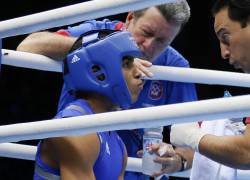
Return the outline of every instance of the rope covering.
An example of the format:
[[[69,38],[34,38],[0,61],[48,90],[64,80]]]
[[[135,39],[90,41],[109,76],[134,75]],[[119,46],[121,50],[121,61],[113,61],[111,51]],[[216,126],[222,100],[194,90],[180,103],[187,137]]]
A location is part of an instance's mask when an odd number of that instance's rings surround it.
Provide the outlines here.
[[[150,67],[150,71],[154,73],[154,77],[145,79],[158,80],[165,80],[181,82],[185,82],[206,84],[210,84],[225,85],[243,87],[250,87],[250,74],[230,72],[219,71],[213,70],[209,70],[190,68],[173,67],[159,66],[153,65],[155,66]],[[47,71],[62,72],[62,62],[58,60],[54,60],[47,57],[41,55],[4,49],[2,51],[2,64],[7,65],[19,67],[29,68],[39,70]]]
[[[176,2],[178,0],[104,0],[106,1],[98,0],[92,0],[94,1],[89,1],[56,9],[34,14],[12,19],[3,21],[0,22],[0,38],[14,36],[33,32],[46,29],[67,25],[83,21],[85,20],[94,19],[111,15],[113,15],[130,11],[138,10],[153,6],[172,2]]]
[[[250,95],[245,95],[243,96],[239,96],[206,100],[167,105],[145,108],[113,112],[88,115],[68,118],[48,120],[35,122],[24,123],[0,126],[0,143],[9,142],[14,142],[23,140],[40,139],[51,137],[69,136],[89,134],[90,133],[126,129],[131,129],[146,128],[158,126],[164,126],[179,123],[191,122],[203,120],[214,120],[226,118],[246,117],[250,115]]]

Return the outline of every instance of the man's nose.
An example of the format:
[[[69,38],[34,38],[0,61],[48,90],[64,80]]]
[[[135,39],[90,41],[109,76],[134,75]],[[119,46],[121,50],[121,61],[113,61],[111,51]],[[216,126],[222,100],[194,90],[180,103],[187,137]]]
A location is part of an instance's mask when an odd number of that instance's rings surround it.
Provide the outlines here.
[[[221,51],[221,57],[224,59],[229,59],[230,58],[230,54],[229,47],[225,45],[221,44],[220,43]]]

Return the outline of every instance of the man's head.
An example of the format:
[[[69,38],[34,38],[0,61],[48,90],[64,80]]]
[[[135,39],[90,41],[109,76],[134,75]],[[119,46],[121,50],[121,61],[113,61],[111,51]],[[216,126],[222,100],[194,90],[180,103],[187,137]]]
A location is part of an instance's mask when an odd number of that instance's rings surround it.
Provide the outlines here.
[[[189,6],[185,0],[180,0],[175,3],[170,3],[163,5],[157,6],[134,12],[130,12],[127,17],[125,25],[127,30],[131,33],[138,45],[142,52],[143,56],[146,60],[153,61],[155,57],[157,57],[160,53],[164,49],[170,44],[186,23],[190,16],[190,10]]]
[[[237,69],[241,69],[245,72],[250,73],[250,0],[217,0],[212,10],[213,15],[215,19],[214,26],[215,31],[218,38],[220,42],[221,54],[222,58],[229,59],[229,63],[233,65]]]
[[[103,32],[97,31],[99,32],[92,32],[84,35],[78,39],[74,46],[73,50],[68,55],[64,64],[64,79],[67,86],[70,90],[91,93],[96,93],[104,96],[111,100],[115,104],[120,106],[123,108],[128,108],[130,104],[136,101],[143,85],[140,73],[134,64],[134,57],[140,57],[140,51],[128,32],[117,32],[103,36]]]

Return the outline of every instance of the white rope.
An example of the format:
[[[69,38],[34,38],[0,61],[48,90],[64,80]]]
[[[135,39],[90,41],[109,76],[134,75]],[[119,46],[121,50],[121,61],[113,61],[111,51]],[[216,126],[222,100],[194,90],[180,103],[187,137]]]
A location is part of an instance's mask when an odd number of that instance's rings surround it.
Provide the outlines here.
[[[114,112],[104,113],[89,115],[68,118],[64,118],[59,120],[50,120],[34,122],[0,126],[0,143],[9,142],[14,142],[23,140],[40,139],[51,137],[78,135],[82,135],[95,132],[110,131],[114,130],[146,128],[157,126],[164,126],[172,124],[205,120],[213,120],[227,118],[245,117],[250,115],[250,95],[243,96],[239,96],[207,100],[160,106]]]
[[[226,85],[244,87],[250,87],[250,74],[243,73],[229,72],[213,70],[209,70],[190,68],[173,67],[159,66],[151,66],[150,71],[154,73],[154,77],[150,79],[159,80],[165,80],[181,82],[198,83],[205,84],[222,85]]]
[[[35,160],[35,156],[37,149],[37,147],[35,146],[26,145],[11,143],[4,143],[0,144],[0,156],[2,157],[6,157],[19,159],[30,160]]]
[[[8,65],[18,67],[22,67],[34,69],[39,70],[47,71],[62,72],[62,61],[53,60],[47,57],[42,55],[24,52],[10,50],[2,49],[2,64],[4,65]]]
[[[1,144],[0,145],[0,156],[3,157],[13,158],[26,160],[30,160],[34,161],[37,149],[37,147],[36,146],[26,145],[11,143],[3,143]],[[128,157],[127,168],[126,166],[126,171],[137,172],[142,172],[142,160],[143,159],[139,158]],[[189,177],[189,171],[187,171],[183,172],[174,173],[171,175],[178,177]]]
[[[191,68],[172,67],[160,66],[153,66],[149,69],[154,73],[154,77],[149,79],[156,80],[165,80],[181,82],[186,82],[206,84],[228,85],[232,86],[245,87],[250,87],[250,74],[230,72],[219,71],[211,70],[207,70]],[[49,58],[41,55],[24,52],[3,49],[2,56],[2,64],[7,65],[22,67],[40,70],[49,71],[62,72],[62,62],[55,60]]]
[[[26,145],[11,143],[2,143],[4,144],[0,144],[0,156],[3,157],[13,158],[27,160],[35,160],[35,156],[37,149],[37,147],[35,146]],[[142,159],[138,158],[137,158],[128,157],[127,168],[126,166],[126,171],[138,172],[142,172]],[[238,175],[237,178],[239,180],[248,180],[250,176],[250,171],[248,170],[237,170]],[[190,175],[190,171],[188,170],[189,171],[178,172],[171,174],[171,176],[180,177],[184,177],[188,178]]]
[[[89,1],[61,8],[56,9],[22,17],[4,21],[0,22],[0,38],[19,35],[33,32],[59,26],[67,25],[75,23],[86,20],[93,19],[110,15],[131,11],[137,10],[153,6],[171,2],[176,2],[176,0],[95,0],[93,1]]]

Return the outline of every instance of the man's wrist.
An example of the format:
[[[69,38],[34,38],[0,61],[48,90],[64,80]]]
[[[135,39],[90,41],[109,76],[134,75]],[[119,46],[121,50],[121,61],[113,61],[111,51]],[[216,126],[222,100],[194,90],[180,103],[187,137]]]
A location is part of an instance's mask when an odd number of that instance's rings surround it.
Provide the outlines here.
[[[170,135],[170,139],[172,144],[176,146],[185,147],[190,147],[194,150],[199,152],[199,142],[201,139],[206,133],[202,131],[199,127],[198,123],[194,122],[196,123],[188,123],[172,125]]]
[[[179,162],[180,162],[178,167],[178,171],[181,172],[186,170],[187,168],[187,161],[181,154],[177,153],[176,152],[176,156],[179,158]]]

